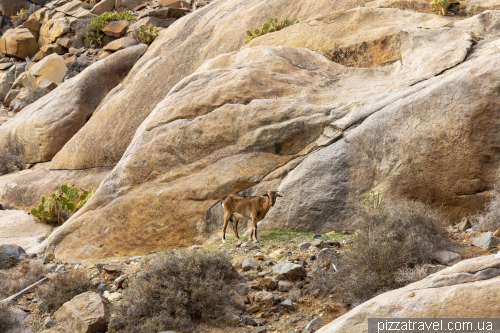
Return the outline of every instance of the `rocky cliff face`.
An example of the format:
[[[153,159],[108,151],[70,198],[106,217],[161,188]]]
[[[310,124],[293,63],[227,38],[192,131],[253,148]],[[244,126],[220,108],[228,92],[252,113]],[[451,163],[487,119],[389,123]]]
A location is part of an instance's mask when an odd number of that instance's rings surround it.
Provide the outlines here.
[[[27,208],[49,189],[43,179],[77,178],[101,184],[86,206],[49,237],[49,246],[55,246],[57,257],[102,257],[143,252],[201,242],[220,232],[222,225],[220,199],[239,190],[254,196],[273,188],[283,193],[260,227],[318,231],[350,228],[351,205],[372,188],[441,206],[450,221],[480,209],[488,200],[499,163],[500,136],[497,94],[500,84],[496,71],[500,58],[495,48],[500,30],[500,11],[487,11],[468,18],[400,10],[392,3],[373,2],[372,8],[353,8],[358,4],[326,1],[306,1],[299,4],[286,1],[216,1],[179,20],[162,32],[145,53],[138,45],[99,62],[37,102],[0,127],[0,147],[22,152],[31,162],[51,161],[32,170],[0,177],[0,199]],[[80,83],[82,92],[98,71],[107,72],[103,62],[118,58],[124,52],[139,59],[118,86],[119,76],[104,79],[98,100],[87,106],[78,105],[59,118],[49,105],[73,105],[62,91]],[[245,46],[245,29],[260,26],[271,11],[275,16],[301,20],[300,24],[257,38]],[[51,143],[47,141],[59,128],[37,123],[72,117],[72,134]],[[129,63],[118,61],[125,74]],[[27,188],[36,195],[25,195]]]

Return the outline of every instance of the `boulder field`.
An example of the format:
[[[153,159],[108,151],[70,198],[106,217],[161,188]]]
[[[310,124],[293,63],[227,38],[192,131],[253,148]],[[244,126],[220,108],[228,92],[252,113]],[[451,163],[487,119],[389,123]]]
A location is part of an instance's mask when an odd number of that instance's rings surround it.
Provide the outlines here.
[[[85,207],[49,236],[48,243],[59,258],[91,258],[135,254],[205,242],[222,231],[221,197],[237,192],[260,196],[267,190],[278,190],[283,195],[259,226],[315,232],[351,229],[351,207],[372,189],[441,206],[445,217],[452,222],[481,209],[493,193],[492,185],[500,165],[499,103],[498,99],[500,54],[494,47],[500,40],[500,11],[487,10],[465,16],[439,16],[434,13],[403,10],[386,1],[376,6],[358,7],[357,3],[326,1],[267,1],[219,0],[177,20],[160,34],[147,50],[144,45],[130,47],[94,64],[0,126],[0,147],[22,155],[28,163],[39,163],[32,169],[0,177],[0,200],[25,209],[35,205],[41,194],[47,195],[59,185],[47,180],[74,181],[84,188],[99,187]],[[245,29],[260,27],[271,13],[279,18],[300,19],[300,23],[245,43]]]

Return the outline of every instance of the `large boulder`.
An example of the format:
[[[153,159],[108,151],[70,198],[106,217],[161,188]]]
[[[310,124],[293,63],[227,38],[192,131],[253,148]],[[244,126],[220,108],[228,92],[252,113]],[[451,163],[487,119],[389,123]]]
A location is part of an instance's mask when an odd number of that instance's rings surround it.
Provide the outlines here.
[[[20,255],[27,252],[21,247],[17,245],[7,244],[3,244],[1,245],[0,246],[0,254],[6,257],[14,257],[19,260]]]
[[[37,53],[38,49],[37,42],[35,36],[31,33],[29,29],[25,28],[17,28],[15,29],[10,29],[5,32],[0,39],[0,52],[10,56],[21,58],[31,57]]]
[[[347,333],[356,332],[363,333],[368,332],[368,318],[498,318],[500,314],[500,291],[498,287],[500,280],[500,254],[460,261],[462,262],[431,275],[424,279],[399,289],[384,293],[356,307],[344,315],[318,330],[317,333]]]
[[[380,9],[356,9],[337,13],[337,17],[377,17],[380,21],[407,15],[430,29],[400,27],[401,59],[377,68],[352,68],[330,61],[327,57],[307,49],[284,46],[254,46],[215,57],[175,85],[151,113],[145,112],[160,93],[155,90],[163,81],[165,89],[192,64],[179,61],[189,43],[185,37],[180,47],[173,38],[182,24],[183,32],[197,19],[196,13],[180,20],[159,37],[117,90],[102,103],[94,116],[54,158],[53,168],[87,168],[100,165],[111,165],[122,144],[125,134],[115,116],[118,106],[148,113],[112,174],[106,178],[90,202],[48,240],[59,256],[110,256],[185,245],[204,240],[212,233],[220,233],[221,215],[207,214],[205,219],[200,219],[212,207],[220,207],[217,201],[231,193],[255,186],[274,185],[284,193],[260,225],[288,229],[325,231],[348,228],[352,204],[373,187],[448,206],[444,210],[451,217],[481,207],[489,198],[488,188],[500,163],[494,152],[499,143],[495,113],[498,101],[491,99],[500,83],[493,71],[500,59],[488,56],[499,16],[493,12],[487,21],[482,15],[451,26],[448,18]],[[472,45],[471,37],[464,30],[488,39],[475,47],[473,56],[464,61]],[[464,130],[478,125],[478,120],[483,130],[464,139]],[[193,64],[212,47],[201,48],[197,45]],[[113,151],[98,148],[101,143],[113,142]],[[78,143],[93,139],[99,142],[84,148]],[[140,107],[130,96],[143,96]],[[126,124],[128,131],[142,115]],[[109,244],[109,247],[94,247],[86,244]],[[463,168],[464,157],[469,158],[468,168]],[[166,65],[170,73],[159,75]],[[116,132],[109,131],[111,118]],[[202,37],[202,29],[196,32],[197,39]],[[472,162],[484,158],[482,165]],[[169,237],[150,237],[159,233]],[[450,48],[444,47],[447,35]],[[172,46],[165,52],[164,45]]]
[[[28,214],[24,211],[18,210],[2,210],[0,213],[0,244],[13,244],[21,247],[27,250],[31,247],[39,243],[43,239],[49,235],[53,228],[49,225],[42,223],[36,218]]]
[[[109,314],[108,309],[108,302],[97,293],[95,292],[87,292],[76,296],[71,300],[65,303],[56,311],[54,315],[57,323],[61,325],[67,332],[80,333],[94,333],[106,331]]]
[[[38,86],[43,80],[48,80],[55,83],[59,84],[63,82],[63,79],[66,74],[67,70],[66,64],[63,58],[57,54],[53,53],[37,63],[30,68],[27,72],[23,81],[24,87],[29,88],[34,88]]]
[[[79,75],[72,79],[65,82],[51,92],[24,109],[12,121],[0,126],[0,146],[13,151],[21,150],[26,161],[30,163],[50,160],[73,136],[88,120],[104,96],[120,81],[146,49],[147,45],[138,45],[117,53],[90,66]],[[36,77],[36,86],[45,79],[58,83],[62,81],[53,77],[57,72],[41,64],[60,59],[61,66],[66,69],[64,61],[60,56],[54,54],[45,58],[30,69],[29,73]]]

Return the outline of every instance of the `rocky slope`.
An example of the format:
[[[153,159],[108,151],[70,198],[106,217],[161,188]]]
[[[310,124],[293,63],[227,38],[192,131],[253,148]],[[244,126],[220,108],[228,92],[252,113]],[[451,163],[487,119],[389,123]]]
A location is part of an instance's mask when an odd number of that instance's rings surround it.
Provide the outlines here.
[[[35,204],[41,194],[48,194],[56,185],[46,179],[92,179],[94,184],[102,181],[92,200],[48,239],[59,257],[101,257],[139,253],[203,242],[220,231],[222,218],[219,199],[238,191],[258,196],[262,190],[279,189],[283,195],[260,226],[319,231],[350,229],[352,204],[372,188],[441,206],[451,222],[481,208],[491,195],[491,185],[499,166],[498,105],[495,96],[499,83],[495,73],[500,58],[494,48],[499,30],[499,12],[490,10],[468,18],[407,11],[384,5],[350,9],[357,5],[327,1],[303,2],[300,6],[283,1],[217,1],[181,18],[162,32],[125,77],[98,102],[78,110],[82,115],[67,117],[66,112],[52,113],[50,123],[63,125],[69,130],[54,141],[52,132],[60,133],[57,127],[39,125],[45,100],[55,105],[69,104],[63,91],[71,83],[85,85],[85,71],[30,106],[0,127],[1,145],[12,152],[21,152],[28,163],[47,162],[29,171],[0,177],[0,199],[25,209]],[[269,12],[302,22],[284,30],[260,37],[245,45],[245,29],[261,25]],[[104,69],[104,59],[94,65]]]

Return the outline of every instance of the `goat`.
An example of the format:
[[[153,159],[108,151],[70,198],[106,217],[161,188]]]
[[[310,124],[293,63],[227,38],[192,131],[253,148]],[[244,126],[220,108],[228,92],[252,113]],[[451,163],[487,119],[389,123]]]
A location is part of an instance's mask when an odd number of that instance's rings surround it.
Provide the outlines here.
[[[258,243],[257,236],[257,222],[263,220],[269,210],[276,203],[276,197],[280,197],[282,196],[275,191],[267,191],[263,198],[259,197],[246,197],[235,194],[230,195],[222,200],[222,205],[224,209],[223,237],[223,243],[225,243],[225,233],[227,225],[229,221],[233,222],[233,231],[235,236],[238,240],[238,244],[242,244],[240,238],[239,239],[237,228],[239,220],[252,220],[252,229],[249,240]]]

